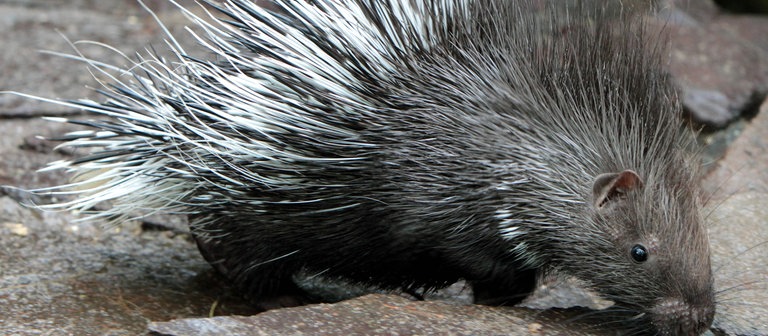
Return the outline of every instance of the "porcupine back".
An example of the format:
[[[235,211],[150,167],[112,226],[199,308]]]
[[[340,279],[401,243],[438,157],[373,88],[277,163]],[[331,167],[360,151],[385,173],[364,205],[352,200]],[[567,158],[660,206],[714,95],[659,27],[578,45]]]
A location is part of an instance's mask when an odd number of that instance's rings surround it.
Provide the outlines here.
[[[660,66],[660,52],[628,23],[612,25],[598,13],[591,26],[565,21],[563,32],[552,18],[564,13],[532,11],[535,2],[489,1],[275,1],[268,10],[250,1],[228,0],[220,8],[228,20],[194,18],[200,41],[214,56],[207,59],[189,57],[171,36],[177,64],[146,56],[104,91],[108,102],[79,101],[67,103],[109,117],[106,121],[81,122],[95,130],[68,134],[68,146],[101,147],[88,156],[52,164],[50,169],[67,167],[77,174],[76,182],[53,191],[76,194],[76,200],[52,206],[87,211],[103,201],[113,206],[93,214],[120,221],[138,214],[165,212],[188,214],[203,255],[252,297],[294,291],[290,278],[298,269],[392,288],[437,288],[463,277],[475,284],[476,295],[502,297],[502,302],[515,303],[532,290],[536,274],[556,270],[575,276],[627,309],[646,312],[658,330],[701,330],[713,313],[708,245],[698,212],[694,167],[682,152],[688,140],[679,131],[679,103]],[[638,245],[650,256],[649,262],[631,260]],[[669,319],[687,313],[696,317],[681,323]]]

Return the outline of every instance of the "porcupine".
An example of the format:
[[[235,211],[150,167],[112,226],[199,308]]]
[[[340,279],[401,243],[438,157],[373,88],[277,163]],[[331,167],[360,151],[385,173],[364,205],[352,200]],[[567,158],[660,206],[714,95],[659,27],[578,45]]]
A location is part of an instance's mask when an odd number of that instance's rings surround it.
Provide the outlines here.
[[[662,48],[647,41],[648,33],[628,23],[612,24],[597,11],[593,24],[572,26],[558,33],[553,29],[557,10],[537,17],[517,0],[392,0],[275,1],[266,6],[245,0],[229,0],[214,5],[227,19],[202,19],[188,12],[200,32],[195,36],[214,55],[210,59],[190,58],[171,36],[169,44],[178,58],[174,64],[151,55],[122,71],[130,80],[113,77],[114,85],[105,89],[106,102],[81,101],[61,102],[109,117],[105,120],[76,121],[94,130],[73,133],[59,139],[74,147],[97,147],[90,155],[51,164],[50,169],[68,168],[78,176],[72,184],[52,189],[57,193],[76,193],[76,199],[49,207],[88,211],[101,202],[111,202],[111,208],[93,214],[119,221],[141,213],[186,213],[201,251],[208,261],[252,298],[275,299],[302,295],[292,278],[300,270],[387,288],[435,289],[465,278],[473,287],[476,303],[514,305],[534,290],[537,277],[551,272],[573,276],[626,311],[637,312],[632,320],[662,335],[697,334],[710,327],[715,310],[707,234],[699,213],[696,163],[685,152],[689,139],[679,131],[681,109],[673,87],[661,67]]]

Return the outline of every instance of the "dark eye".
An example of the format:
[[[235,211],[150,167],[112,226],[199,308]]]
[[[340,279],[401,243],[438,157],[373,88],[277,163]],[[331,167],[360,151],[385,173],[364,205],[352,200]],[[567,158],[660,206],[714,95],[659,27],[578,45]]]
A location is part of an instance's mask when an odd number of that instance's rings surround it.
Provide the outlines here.
[[[648,258],[648,252],[646,248],[642,245],[636,245],[632,247],[631,251],[631,255],[633,259],[637,262],[645,262]]]

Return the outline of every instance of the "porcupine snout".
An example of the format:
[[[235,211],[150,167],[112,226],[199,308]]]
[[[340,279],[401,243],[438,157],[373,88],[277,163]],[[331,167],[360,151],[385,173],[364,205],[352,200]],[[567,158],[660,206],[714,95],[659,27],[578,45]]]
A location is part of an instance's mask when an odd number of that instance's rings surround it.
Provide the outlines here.
[[[673,335],[677,336],[698,335],[709,329],[713,321],[715,312],[714,305],[711,297],[700,297],[687,300],[682,300],[678,298],[673,298],[661,300],[652,310],[653,314],[653,324],[657,327],[659,335]]]

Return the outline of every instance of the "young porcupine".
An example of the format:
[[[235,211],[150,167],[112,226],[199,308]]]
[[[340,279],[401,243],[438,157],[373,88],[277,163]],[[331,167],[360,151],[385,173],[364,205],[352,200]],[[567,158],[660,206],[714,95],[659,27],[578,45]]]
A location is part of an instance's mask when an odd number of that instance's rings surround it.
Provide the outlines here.
[[[715,311],[707,235],[699,214],[695,163],[683,152],[688,138],[679,131],[681,109],[672,86],[660,67],[661,53],[630,23],[611,25],[599,12],[589,25],[574,24],[554,35],[556,11],[533,15],[534,3],[502,0],[376,0],[274,1],[265,7],[248,0],[227,0],[217,8],[229,18],[203,20],[191,14],[201,32],[199,41],[215,55],[215,61],[188,57],[170,36],[177,64],[153,58],[140,60],[105,90],[108,102],[77,101],[65,103],[106,116],[107,120],[79,122],[95,129],[66,135],[67,146],[99,148],[76,160],[53,163],[50,168],[68,168],[77,176],[74,182],[53,192],[77,194],[77,199],[50,207],[87,211],[102,201],[113,205],[95,216],[125,219],[137,213],[170,212],[188,214],[200,249],[208,260],[252,298],[265,299],[301,294],[291,277],[301,270],[388,288],[439,288],[463,278],[472,284],[477,303],[514,305],[534,289],[536,277],[548,271],[574,276],[627,311],[635,312],[631,321],[662,335],[699,334],[710,326]]]

